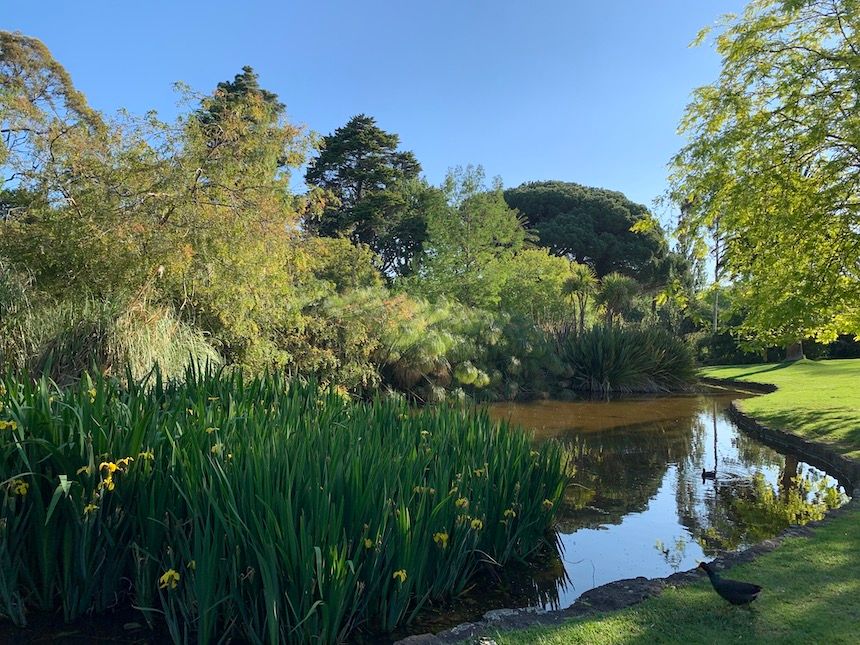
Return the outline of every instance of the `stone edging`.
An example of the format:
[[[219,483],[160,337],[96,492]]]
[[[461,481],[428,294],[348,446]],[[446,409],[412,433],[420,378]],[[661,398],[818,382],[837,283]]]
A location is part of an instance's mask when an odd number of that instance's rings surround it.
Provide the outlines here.
[[[579,596],[572,605],[563,610],[549,611],[534,608],[493,610],[486,613],[480,621],[462,624],[438,634],[426,634],[411,636],[399,641],[395,645],[439,645],[458,642],[496,631],[558,625],[570,619],[623,609],[660,594],[664,589],[687,585],[702,579],[696,568],[661,578],[650,579],[643,577],[616,581],[592,589]],[[788,448],[797,453],[807,462],[835,474],[852,494],[852,500],[838,509],[830,511],[824,519],[801,526],[790,527],[775,537],[738,552],[728,553],[713,560],[715,569],[721,570],[752,561],[759,556],[774,550],[787,538],[812,536],[815,528],[849,512],[860,509],[860,462],[841,455],[826,445],[808,441],[787,431],[770,428],[741,412],[733,402],[729,409],[732,419],[745,431],[770,444]],[[702,377],[704,383],[764,393],[774,392],[777,388],[771,384],[752,383]]]
[[[732,402],[729,407],[729,415],[740,428],[749,434],[772,446],[788,449],[799,454],[808,463],[835,476],[845,487],[849,491],[854,491],[853,498],[860,494],[860,461],[854,460],[837,453],[827,445],[806,440],[795,434],[765,426],[743,412]]]
[[[852,459],[838,453],[829,445],[808,440],[788,431],[769,427],[764,425],[740,410],[736,403],[732,402],[729,407],[729,414],[733,421],[744,431],[770,445],[795,452],[802,456],[805,461],[818,468],[836,476],[848,491],[858,491],[860,487],[860,461]],[[745,390],[766,393],[774,392],[778,389],[774,385],[703,377],[701,381],[713,385],[735,387],[742,386]],[[852,493],[852,497],[858,496]]]

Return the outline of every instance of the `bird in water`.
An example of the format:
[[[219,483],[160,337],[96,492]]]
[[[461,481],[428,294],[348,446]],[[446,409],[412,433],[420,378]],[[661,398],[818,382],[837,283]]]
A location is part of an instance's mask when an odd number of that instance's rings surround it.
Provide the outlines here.
[[[716,469],[711,471],[707,471],[703,467],[701,475],[703,482],[706,480],[716,480]]]
[[[721,578],[711,567],[708,563],[702,562],[698,566],[706,572],[715,591],[723,598],[734,605],[747,605],[757,598],[757,597],[762,590],[761,586],[750,583],[728,579]]]

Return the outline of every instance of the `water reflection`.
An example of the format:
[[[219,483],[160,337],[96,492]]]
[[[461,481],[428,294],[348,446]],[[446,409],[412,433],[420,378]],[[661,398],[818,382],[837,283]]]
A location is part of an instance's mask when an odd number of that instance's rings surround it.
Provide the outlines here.
[[[491,414],[498,419],[507,419],[534,430],[538,440],[554,437],[566,443],[575,471],[559,520],[560,557],[563,567],[555,578],[557,593],[548,593],[545,582],[527,604],[551,608],[566,607],[587,589],[615,580],[637,576],[656,577],[695,567],[698,561],[774,536],[788,526],[821,518],[827,510],[847,501],[844,490],[835,479],[789,455],[783,455],[739,431],[725,413],[731,398],[688,396],[606,402],[546,402],[492,405]]]

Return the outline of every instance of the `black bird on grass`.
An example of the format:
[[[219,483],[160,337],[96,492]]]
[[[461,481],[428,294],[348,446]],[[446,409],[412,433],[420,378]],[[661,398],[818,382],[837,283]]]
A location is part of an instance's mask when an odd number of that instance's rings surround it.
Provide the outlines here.
[[[750,583],[721,578],[710,566],[708,563],[702,562],[698,566],[706,572],[715,591],[723,598],[734,605],[747,605],[757,598],[757,597],[762,590],[761,586]]]

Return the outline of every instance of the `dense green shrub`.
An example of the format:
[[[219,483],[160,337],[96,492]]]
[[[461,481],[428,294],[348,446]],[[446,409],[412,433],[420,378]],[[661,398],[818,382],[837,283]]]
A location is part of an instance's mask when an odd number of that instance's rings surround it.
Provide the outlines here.
[[[296,385],[272,375],[247,379],[240,373],[189,372],[182,383],[163,381],[157,372],[147,383],[131,380],[126,387],[101,377],[61,390],[46,380],[22,382],[6,377],[0,405],[0,614],[22,625],[33,610],[62,611],[66,621],[130,601],[153,620],[162,614],[174,641],[331,642],[343,639],[360,624],[384,632],[409,619],[427,600],[447,598],[467,588],[480,566],[528,558],[545,543],[567,479],[560,445],[550,442],[535,449],[522,431],[492,423],[485,414],[447,408],[415,410],[393,400],[354,404],[343,391]]]
[[[552,255],[545,249],[524,249],[508,260],[508,276],[501,292],[500,309],[516,317],[527,318],[540,325],[548,327],[571,323],[575,320],[577,311],[567,285],[572,282],[576,275],[574,268],[578,266],[565,258]]]
[[[573,389],[595,392],[649,392],[670,390],[680,388],[693,380],[695,374],[692,352],[683,341],[660,329],[598,325],[579,335],[571,335],[562,342],[560,352],[562,360],[572,371],[571,381]]]
[[[493,400],[527,399],[544,397],[551,393],[554,385],[559,379],[570,375],[557,350],[553,334],[535,323],[532,319],[520,317],[500,319],[501,331],[499,342],[486,349],[481,365],[490,375],[490,386],[483,391],[474,393],[478,398]]]

